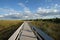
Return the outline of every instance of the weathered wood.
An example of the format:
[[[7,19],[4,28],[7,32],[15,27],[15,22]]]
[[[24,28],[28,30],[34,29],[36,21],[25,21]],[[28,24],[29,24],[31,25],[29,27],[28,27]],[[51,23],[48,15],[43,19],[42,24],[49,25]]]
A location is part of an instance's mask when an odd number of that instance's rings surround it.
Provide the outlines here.
[[[20,40],[37,40],[36,36],[34,34],[30,28],[30,27],[26,21],[24,24],[24,27]]]
[[[7,40],[15,40],[19,38],[17,37],[20,31],[21,30],[22,30],[24,23],[13,33],[13,35]]]

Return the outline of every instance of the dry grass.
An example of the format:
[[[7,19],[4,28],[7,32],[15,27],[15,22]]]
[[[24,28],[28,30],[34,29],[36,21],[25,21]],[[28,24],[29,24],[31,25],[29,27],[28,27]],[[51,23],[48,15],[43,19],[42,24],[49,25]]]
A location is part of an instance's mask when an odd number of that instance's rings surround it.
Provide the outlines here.
[[[14,32],[22,23],[24,21],[16,20],[0,20],[0,40],[7,40]]]
[[[56,40],[60,40],[60,23],[56,23],[45,21],[32,21],[31,23],[37,27],[38,28],[39,28],[52,37]]]

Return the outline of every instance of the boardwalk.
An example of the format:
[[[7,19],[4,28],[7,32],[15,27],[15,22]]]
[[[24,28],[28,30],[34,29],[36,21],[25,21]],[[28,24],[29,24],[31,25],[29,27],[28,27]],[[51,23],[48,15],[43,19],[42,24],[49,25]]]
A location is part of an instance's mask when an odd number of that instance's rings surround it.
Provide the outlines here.
[[[34,34],[30,28],[27,22],[24,23],[24,28],[22,34],[20,38],[20,40],[37,40],[36,36]]]
[[[13,34],[8,40],[37,40],[38,37],[38,40],[43,40],[44,39],[44,40],[55,40],[52,37],[48,36],[46,33],[43,32],[42,30],[38,29],[39,28],[33,27],[32,25],[30,29],[30,27],[29,24],[27,22],[24,22]],[[32,32],[32,30],[34,31],[34,33]],[[35,35],[34,35],[35,32]],[[31,30],[31,29],[33,29]],[[23,33],[21,34],[21,33]],[[37,35],[35,36],[35,35]],[[36,37],[37,36],[37,38]],[[39,34],[38,33],[39,33]]]

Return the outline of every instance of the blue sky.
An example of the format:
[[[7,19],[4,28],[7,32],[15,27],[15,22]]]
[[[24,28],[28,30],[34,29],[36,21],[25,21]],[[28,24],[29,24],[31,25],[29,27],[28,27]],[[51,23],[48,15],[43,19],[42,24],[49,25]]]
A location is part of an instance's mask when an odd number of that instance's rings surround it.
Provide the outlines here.
[[[0,0],[0,19],[30,19],[43,18],[50,18],[59,17],[60,19],[60,0]]]

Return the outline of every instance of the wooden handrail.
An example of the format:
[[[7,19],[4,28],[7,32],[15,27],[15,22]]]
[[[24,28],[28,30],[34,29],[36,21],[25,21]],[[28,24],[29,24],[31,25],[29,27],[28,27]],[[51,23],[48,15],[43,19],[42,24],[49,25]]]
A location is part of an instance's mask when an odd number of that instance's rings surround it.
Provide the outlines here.
[[[8,40],[16,40],[20,39],[21,33],[22,33],[24,22],[13,34]]]
[[[54,40],[54,39],[45,33],[41,30],[37,28],[34,26],[30,26],[32,30],[35,34],[36,35],[38,40]]]

